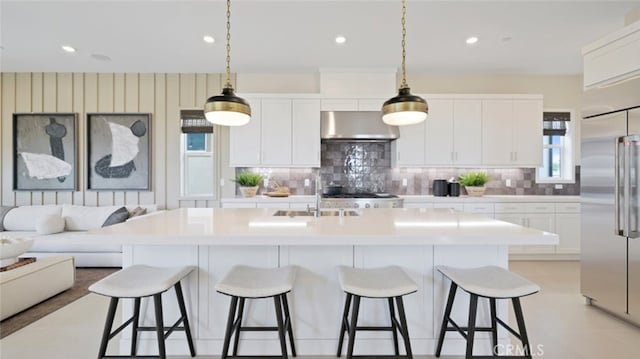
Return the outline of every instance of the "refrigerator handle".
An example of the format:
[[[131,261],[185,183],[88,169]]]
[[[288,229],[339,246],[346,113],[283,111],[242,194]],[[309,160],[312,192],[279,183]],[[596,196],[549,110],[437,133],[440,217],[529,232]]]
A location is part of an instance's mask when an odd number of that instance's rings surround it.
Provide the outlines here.
[[[621,193],[620,189],[621,185],[620,181],[624,179],[625,175],[621,176],[621,172],[623,168],[624,164],[621,167],[621,160],[624,160],[625,152],[625,148],[626,136],[616,138],[615,151],[615,159],[614,157],[615,165],[615,182],[614,186],[615,216],[615,235],[625,235],[623,226],[620,222],[623,217],[621,214],[621,203],[620,199]],[[622,185],[624,188],[624,183]]]
[[[626,140],[627,160],[625,167],[626,178],[625,191],[625,219],[627,223],[626,236],[632,238],[638,238],[639,234],[637,216],[637,209],[638,203],[636,203],[635,198],[638,188],[638,177],[640,168],[638,168],[637,147],[640,146],[640,136],[636,135],[629,135]]]

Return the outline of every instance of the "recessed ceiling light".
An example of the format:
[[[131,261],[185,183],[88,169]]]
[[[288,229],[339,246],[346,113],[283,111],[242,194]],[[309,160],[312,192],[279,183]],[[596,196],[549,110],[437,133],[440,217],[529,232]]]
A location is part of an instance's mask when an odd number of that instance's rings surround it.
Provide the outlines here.
[[[466,39],[466,43],[469,44],[474,44],[478,42],[479,38],[474,36],[472,37],[470,37]]]
[[[205,35],[203,38],[203,42],[204,41],[207,43],[214,43],[215,41],[214,37],[213,37],[209,35]]]
[[[63,50],[67,52],[72,53],[76,52],[76,49],[72,47],[67,45],[63,45],[62,48]]]
[[[338,44],[344,44],[346,41],[346,37],[342,36],[338,36],[335,38],[335,42]]]

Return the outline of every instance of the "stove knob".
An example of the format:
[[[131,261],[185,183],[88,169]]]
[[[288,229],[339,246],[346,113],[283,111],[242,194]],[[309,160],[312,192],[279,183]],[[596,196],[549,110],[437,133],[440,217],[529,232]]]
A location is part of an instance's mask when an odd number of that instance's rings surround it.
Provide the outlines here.
[[[359,204],[358,203],[354,203],[353,206],[353,208],[359,208]]]
[[[370,204],[368,203],[366,203],[365,206],[366,208],[370,208]]]
[[[374,203],[374,208],[379,208],[379,204],[377,202],[375,205]]]

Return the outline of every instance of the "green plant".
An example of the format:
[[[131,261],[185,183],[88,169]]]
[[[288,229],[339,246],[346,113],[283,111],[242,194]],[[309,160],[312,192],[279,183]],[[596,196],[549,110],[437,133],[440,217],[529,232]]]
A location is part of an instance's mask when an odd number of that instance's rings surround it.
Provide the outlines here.
[[[250,172],[244,172],[237,175],[235,180],[234,180],[239,186],[246,187],[252,187],[260,185],[263,179],[262,175],[256,173]]]
[[[469,172],[459,176],[459,183],[463,186],[483,186],[490,181],[490,177],[486,173],[482,172]]]

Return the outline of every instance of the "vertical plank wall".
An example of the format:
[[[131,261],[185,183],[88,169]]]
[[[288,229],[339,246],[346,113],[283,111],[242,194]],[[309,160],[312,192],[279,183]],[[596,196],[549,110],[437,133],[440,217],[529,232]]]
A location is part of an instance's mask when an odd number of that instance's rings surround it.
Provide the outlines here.
[[[2,73],[0,77],[0,204],[5,205],[71,204],[95,206],[114,205],[156,204],[161,208],[176,208],[182,206],[200,206],[203,204],[180,200],[180,128],[179,113],[181,109],[201,108],[208,96],[220,92],[221,77],[217,74],[187,74],[87,73]],[[56,191],[37,192],[13,191],[12,113],[72,112],[77,114],[78,188],[74,191]],[[151,191],[86,191],[87,161],[86,114],[95,112],[108,113],[116,112],[141,113],[151,113],[152,175]]]

